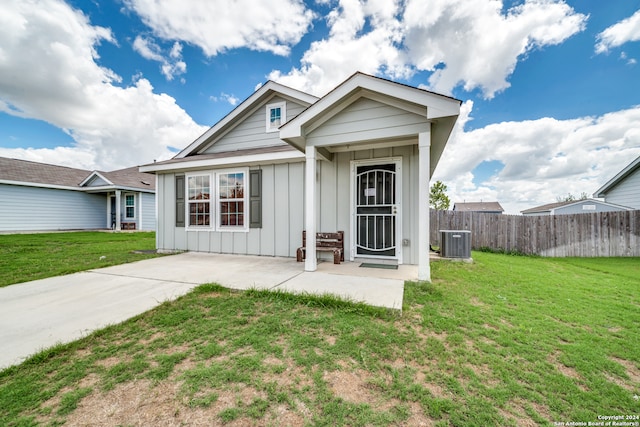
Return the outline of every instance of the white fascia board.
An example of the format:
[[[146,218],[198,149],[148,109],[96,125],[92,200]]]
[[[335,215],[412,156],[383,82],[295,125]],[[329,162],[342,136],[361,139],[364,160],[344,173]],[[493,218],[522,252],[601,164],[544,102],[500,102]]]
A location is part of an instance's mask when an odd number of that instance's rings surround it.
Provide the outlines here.
[[[240,104],[226,116],[205,132],[188,146],[177,154],[174,158],[183,158],[192,153],[196,150],[211,137],[242,115],[248,110],[253,108],[254,104],[271,91],[276,92],[291,98],[299,100],[308,104],[312,104],[317,101],[317,97],[277,83],[272,81],[268,81]]]
[[[640,157],[638,157],[607,182],[592,195],[595,197],[605,198],[605,193],[614,187],[629,174],[633,172],[637,167],[640,167]]]
[[[166,172],[178,170],[199,169],[210,167],[217,167],[247,164],[270,163],[285,162],[294,160],[305,161],[305,155],[299,151],[287,151],[289,152],[266,153],[209,159],[199,159],[194,155],[194,160],[164,164],[140,166],[140,172]]]
[[[139,192],[155,194],[155,190],[139,188],[137,187],[122,186],[110,185],[109,186],[91,187],[86,187],[79,190],[89,193],[96,193],[112,191],[118,190],[123,191],[135,192]]]
[[[431,119],[440,117],[457,116],[460,112],[460,101],[441,95],[366,75],[357,73],[330,92],[296,117],[283,125],[280,129],[280,138],[289,141],[295,141],[302,136],[302,127],[341,101],[353,92],[359,89],[392,97],[411,103],[427,107],[427,118]]]
[[[88,177],[79,184],[79,186],[83,186],[87,183],[93,178],[97,176],[98,177],[111,185],[113,185],[113,183],[97,171],[93,171]]]
[[[79,187],[71,186],[66,186],[51,184],[46,184],[29,182],[6,180],[0,180],[0,184],[13,185],[20,186],[33,187],[54,189],[67,190],[80,191],[84,191],[84,189]]]

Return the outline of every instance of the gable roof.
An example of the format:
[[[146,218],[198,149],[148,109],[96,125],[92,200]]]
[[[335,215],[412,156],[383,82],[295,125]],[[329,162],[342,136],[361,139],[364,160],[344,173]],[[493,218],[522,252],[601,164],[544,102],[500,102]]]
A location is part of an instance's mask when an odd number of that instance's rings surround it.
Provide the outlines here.
[[[359,72],[357,72],[295,117],[284,124],[280,127],[280,138],[303,152],[305,151],[305,134],[311,129],[315,129],[360,98],[370,98],[422,116],[432,123],[431,134],[431,163],[430,171],[433,173],[459,114],[462,101],[454,98]]]
[[[81,182],[90,174],[90,171],[86,170],[54,165],[23,160],[0,157],[0,181],[6,181],[30,183],[64,187],[78,187]]]
[[[306,106],[317,101],[318,98],[309,94],[272,81],[268,81],[228,114],[175,156],[174,159],[183,158],[197,153],[208,144],[213,137],[220,133],[232,129],[237,123],[237,119],[250,112],[259,105],[263,104],[276,95],[280,95],[294,100],[301,103]]]
[[[85,186],[94,176],[100,176],[112,187],[137,189],[151,191],[155,191],[155,177],[151,174],[139,172],[137,166],[110,172],[100,172],[29,161],[0,157],[0,183],[21,184],[30,184],[36,186],[77,190],[96,190]],[[99,189],[105,189],[102,185]]]
[[[537,213],[544,213],[551,212],[558,208],[567,207],[584,203],[599,204],[613,207],[618,208],[622,210],[631,210],[631,208],[602,201],[591,199],[580,199],[582,200],[565,201],[552,203],[539,206],[531,208],[521,211],[522,214]]]
[[[624,168],[617,174],[593,194],[594,197],[600,197],[605,198],[606,193],[610,191],[628,176],[638,169],[640,168],[640,156],[637,158]]]
[[[452,209],[456,211],[469,212],[504,212],[504,210],[498,201],[493,202],[472,202],[454,203],[454,208]]]
[[[564,201],[562,202],[557,202],[546,204],[531,208],[521,211],[522,214],[533,213],[551,212],[553,209],[575,203],[575,201]]]

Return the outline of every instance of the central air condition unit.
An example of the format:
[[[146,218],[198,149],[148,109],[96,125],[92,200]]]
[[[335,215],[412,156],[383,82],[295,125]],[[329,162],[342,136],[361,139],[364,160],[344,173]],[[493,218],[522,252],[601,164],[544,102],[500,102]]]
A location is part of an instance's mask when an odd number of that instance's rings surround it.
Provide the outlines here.
[[[441,238],[440,255],[445,258],[471,258],[471,232],[467,230],[440,230]]]

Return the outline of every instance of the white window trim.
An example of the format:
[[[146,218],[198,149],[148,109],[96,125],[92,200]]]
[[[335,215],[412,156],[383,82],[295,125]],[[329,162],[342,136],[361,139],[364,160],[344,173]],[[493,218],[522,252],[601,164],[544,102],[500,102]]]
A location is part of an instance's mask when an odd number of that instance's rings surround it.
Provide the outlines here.
[[[127,220],[136,220],[136,197],[135,193],[125,193],[123,194],[124,198],[124,219]],[[128,196],[132,196],[133,198],[133,205],[127,205],[126,201]],[[132,206],[133,210],[133,216],[127,216],[127,208]]]
[[[279,132],[279,127],[286,123],[287,119],[286,110],[286,102],[278,102],[276,103],[271,103],[266,106],[266,132]],[[281,108],[281,120],[279,125],[275,127],[271,127],[270,117],[271,110],[275,108]]]
[[[232,169],[223,169],[212,171],[190,173],[185,175],[185,230],[200,230],[226,232],[249,232],[249,168],[234,168]],[[244,191],[243,204],[244,226],[224,226],[220,225],[219,210],[220,203],[219,178],[221,175],[231,173],[244,173]],[[190,218],[189,183],[189,177],[208,176],[210,180],[210,191],[209,208],[210,218],[209,225],[190,225]]]
[[[213,204],[212,193],[214,189],[215,176],[210,172],[200,172],[198,173],[185,174],[185,229],[198,230],[210,230],[214,229],[215,220],[211,220],[215,218],[215,205]],[[197,201],[191,202],[189,198],[189,177],[205,176],[209,177],[210,198],[209,199],[209,213],[210,217],[209,221],[209,225],[191,225],[190,220],[190,204],[199,202]]]
[[[215,224],[218,232],[249,232],[249,186],[249,168],[237,168],[235,169],[216,170],[214,173],[215,185],[216,194],[215,192],[215,207],[216,215]],[[230,174],[233,173],[244,173],[243,208],[243,220],[244,224],[241,226],[236,225],[234,226],[222,226],[220,223],[220,215],[218,215],[221,200],[219,196],[220,176],[226,174]]]

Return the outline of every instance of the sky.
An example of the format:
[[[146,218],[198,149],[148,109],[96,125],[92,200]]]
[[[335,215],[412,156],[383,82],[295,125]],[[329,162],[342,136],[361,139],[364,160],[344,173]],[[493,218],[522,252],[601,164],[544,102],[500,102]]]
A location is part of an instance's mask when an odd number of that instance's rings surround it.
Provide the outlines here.
[[[640,154],[640,0],[326,0],[236,1],[201,0],[0,0],[0,156],[87,169],[112,170],[171,158],[270,79],[320,97],[358,71],[455,97],[462,101],[460,117],[432,179],[445,182],[451,202],[499,201],[510,215],[568,195],[592,194]]]

